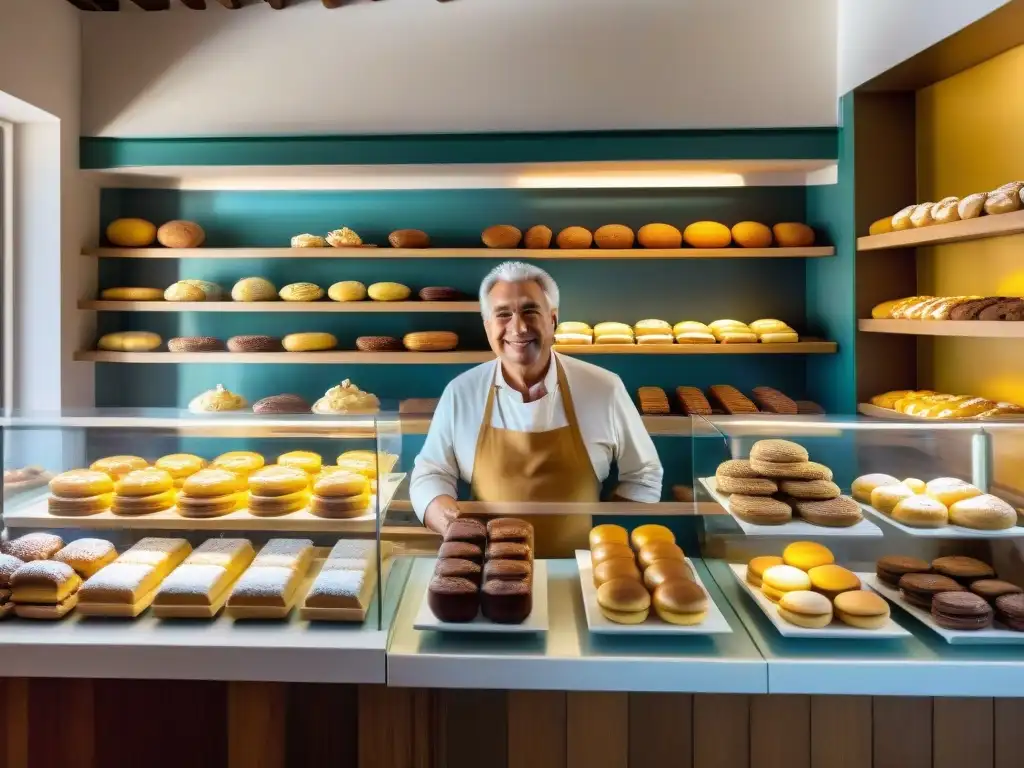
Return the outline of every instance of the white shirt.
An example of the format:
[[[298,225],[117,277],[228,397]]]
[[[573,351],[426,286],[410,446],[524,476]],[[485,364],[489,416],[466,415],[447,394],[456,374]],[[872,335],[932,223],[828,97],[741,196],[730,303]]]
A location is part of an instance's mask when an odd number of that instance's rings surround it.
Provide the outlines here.
[[[531,402],[524,402],[521,393],[508,386],[497,359],[465,372],[449,383],[439,401],[423,447],[416,459],[410,482],[410,497],[415,511],[421,520],[429,503],[441,494],[456,497],[458,479],[471,483],[477,442],[489,388],[497,383],[491,426],[517,431],[540,432],[567,426],[567,421],[553,361],[543,381],[544,396]],[[607,478],[613,461],[617,463],[619,484],[615,494],[635,502],[654,503],[661,499],[663,471],[656,449],[621,379],[614,373],[575,358],[557,355],[566,377],[583,440],[598,480],[602,482]]]

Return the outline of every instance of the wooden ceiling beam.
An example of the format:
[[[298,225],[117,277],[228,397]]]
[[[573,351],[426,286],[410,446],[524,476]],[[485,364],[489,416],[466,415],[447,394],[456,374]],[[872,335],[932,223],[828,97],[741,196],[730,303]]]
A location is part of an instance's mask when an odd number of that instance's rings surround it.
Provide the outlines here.
[[[138,6],[147,11],[162,11],[170,9],[170,0],[131,0]]]
[[[277,10],[281,10],[287,7],[288,3],[288,0],[265,0],[273,9]]]
[[[346,0],[322,0],[324,7],[330,9],[335,9],[341,7]]]
[[[82,11],[98,11],[103,10],[92,0],[69,0],[67,1]]]
[[[219,0],[220,4],[229,9],[237,9],[241,8],[241,0]]]
[[[182,4],[189,8],[193,10],[206,10],[206,0],[181,0]]]

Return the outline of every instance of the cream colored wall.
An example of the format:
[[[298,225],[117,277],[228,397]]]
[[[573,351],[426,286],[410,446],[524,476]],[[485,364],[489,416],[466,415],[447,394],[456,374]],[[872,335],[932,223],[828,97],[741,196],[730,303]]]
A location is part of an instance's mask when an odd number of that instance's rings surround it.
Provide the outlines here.
[[[93,403],[92,365],[70,360],[83,334],[89,334],[89,318],[75,308],[83,281],[79,274],[91,275],[89,264],[78,255],[95,218],[96,198],[83,187],[78,169],[78,142],[80,126],[80,75],[81,41],[80,13],[64,0],[1,0],[0,5],[0,117],[14,122],[15,218],[14,222],[15,352],[15,406],[29,410],[49,410]]]
[[[837,89],[839,95],[844,94],[1003,6],[1011,0],[888,0],[838,0],[837,21],[838,32]]]
[[[294,2],[280,13],[257,1],[232,12],[211,1],[201,14],[174,4],[168,13],[143,13],[122,2],[122,13],[84,13],[83,135],[125,136],[374,133],[774,127],[835,125],[835,0],[557,0],[462,0],[452,3],[412,0],[352,3],[328,12],[318,0]]]

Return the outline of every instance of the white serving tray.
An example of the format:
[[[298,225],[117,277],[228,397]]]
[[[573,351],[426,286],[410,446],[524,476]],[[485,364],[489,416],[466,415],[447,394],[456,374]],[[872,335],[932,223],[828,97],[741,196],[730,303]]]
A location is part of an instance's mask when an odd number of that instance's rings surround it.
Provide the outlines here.
[[[700,482],[714,499],[729,513],[746,535],[769,537],[800,538],[843,537],[882,537],[884,532],[870,520],[863,519],[852,527],[836,528],[814,525],[803,520],[795,518],[790,522],[779,525],[756,525],[741,519],[732,512],[726,495],[720,493],[717,489],[715,477],[699,478]]]
[[[414,622],[414,629],[430,631],[483,634],[529,634],[546,633],[548,629],[548,598],[547,565],[545,560],[535,560],[533,564],[533,603],[532,612],[522,624],[500,624],[489,621],[480,614],[471,622],[443,622],[434,615],[428,604],[428,589],[424,590],[421,599],[421,603]]]
[[[935,623],[929,612],[910,604],[902,599],[899,589],[890,586],[879,580],[875,574],[864,574],[862,579],[866,585],[910,614],[951,644],[975,645],[992,644],[1024,644],[1024,633],[1007,629],[1001,624],[995,621],[991,629],[977,630],[952,630],[944,628]]]
[[[750,585],[746,580],[747,564],[730,564],[730,568],[738,582],[753,599],[782,635],[786,637],[829,639],[897,639],[911,636],[910,632],[902,627],[891,618],[879,629],[862,629],[843,624],[836,619],[829,625],[823,628],[804,628],[789,623],[779,615],[778,607],[758,589]],[[857,573],[863,585],[867,587],[867,580],[873,574]]]
[[[966,528],[955,525],[947,525],[940,528],[918,528],[909,526],[895,520],[869,505],[862,502],[858,502],[865,513],[881,521],[910,535],[923,538],[946,539],[996,539],[1024,537],[1024,528],[1018,525],[1011,528],[1000,530],[979,530]]]
[[[590,550],[575,550],[584,606],[589,632],[596,634],[631,635],[695,635],[730,634],[733,630],[703,583],[691,561],[687,557],[686,561],[695,580],[708,594],[708,615],[701,624],[689,626],[678,625],[666,622],[659,618],[652,606],[647,620],[640,624],[620,624],[612,621],[603,615],[597,602],[597,589],[594,585]]]

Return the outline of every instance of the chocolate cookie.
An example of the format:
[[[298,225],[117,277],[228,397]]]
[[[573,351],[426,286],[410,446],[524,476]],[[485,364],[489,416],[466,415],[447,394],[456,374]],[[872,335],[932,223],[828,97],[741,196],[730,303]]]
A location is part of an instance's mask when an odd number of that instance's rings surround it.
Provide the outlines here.
[[[1024,593],[1024,591],[1018,586],[1009,582],[997,579],[982,579],[972,582],[969,586],[970,591],[982,597],[990,602],[992,602],[1004,595]]]
[[[975,580],[995,578],[996,574],[994,570],[989,564],[974,558],[963,556],[947,556],[937,558],[931,562],[932,570],[939,574],[952,578],[962,584],[968,585]]]
[[[983,321],[1019,321],[1024,320],[1024,299],[1018,298],[1006,298],[1008,299],[990,305],[979,312],[977,319]]]
[[[931,615],[936,624],[947,629],[956,630],[976,631],[991,626],[994,613],[992,608],[984,598],[968,592],[945,592],[934,595],[931,605]]]
[[[729,385],[714,385],[709,388],[710,401],[719,407],[723,413],[731,415],[757,413],[758,409],[754,403],[737,389]]]
[[[371,352],[378,351],[403,351],[404,349],[401,340],[394,337],[386,336],[361,336],[356,339],[356,346],[358,350]]]
[[[267,397],[260,400],[253,404],[252,408],[254,413],[261,414],[288,414],[311,413],[311,405],[299,395],[286,393]]]
[[[949,316],[949,320],[977,320],[980,312],[986,308],[1005,299],[1005,297],[984,297],[986,298],[974,299],[960,304],[952,309]]]
[[[911,573],[901,577],[898,584],[903,599],[910,604],[930,611],[933,597],[939,593],[950,592],[966,592],[965,588],[951,578],[937,574]]]
[[[1011,594],[998,597],[995,602],[996,619],[1010,629],[1016,631],[1024,631],[1024,594]]]
[[[849,527],[857,524],[863,517],[859,504],[848,496],[839,496],[839,497],[821,501],[795,501],[795,509],[798,515],[809,523],[826,527]]]
[[[752,398],[760,410],[764,412],[787,415],[797,415],[799,410],[796,402],[778,390],[770,387],[760,386],[752,389]]]
[[[876,574],[881,581],[894,587],[898,587],[900,579],[904,575],[912,573],[929,573],[931,569],[929,563],[918,558],[898,555],[891,555],[880,558],[876,563]]]

